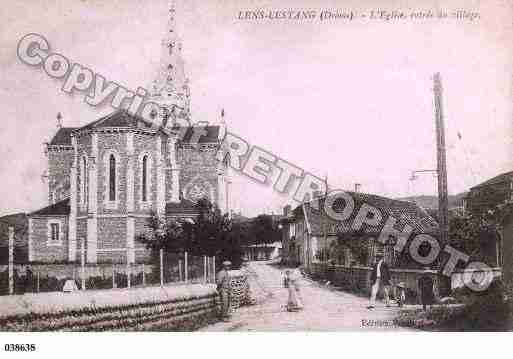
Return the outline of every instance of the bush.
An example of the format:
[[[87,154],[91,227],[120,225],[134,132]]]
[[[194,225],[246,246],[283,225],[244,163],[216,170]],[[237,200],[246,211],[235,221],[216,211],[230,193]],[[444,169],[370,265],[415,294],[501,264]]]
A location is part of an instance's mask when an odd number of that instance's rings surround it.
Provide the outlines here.
[[[453,291],[452,295],[456,298],[464,302],[464,306],[459,306],[453,307],[445,306],[437,307],[425,312],[420,310],[414,311],[404,311],[400,313],[398,320],[402,325],[411,326],[418,326],[419,323],[424,324],[429,323],[431,329],[453,331],[504,331],[512,329],[512,319],[513,307],[511,299],[506,299],[507,290],[500,280],[495,280],[486,291],[480,292],[474,292],[467,288],[463,288]]]
[[[461,315],[464,320],[466,330],[494,330],[501,331],[509,329],[511,324],[512,302],[505,299],[506,291],[502,281],[498,280],[493,282],[487,290],[482,292],[475,292],[467,298],[465,308]]]

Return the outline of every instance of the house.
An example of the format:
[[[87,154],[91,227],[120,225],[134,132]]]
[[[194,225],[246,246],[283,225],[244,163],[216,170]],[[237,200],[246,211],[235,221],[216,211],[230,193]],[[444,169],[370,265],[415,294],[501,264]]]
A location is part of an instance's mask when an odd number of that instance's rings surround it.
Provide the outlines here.
[[[506,284],[511,288],[513,285],[513,204],[508,204],[505,209],[505,213],[504,217],[501,222],[501,235],[502,239],[501,244],[501,257],[499,260],[502,270],[502,278],[505,284]]]
[[[494,208],[495,206],[507,203],[513,199],[513,170],[496,176],[471,188],[464,200],[465,211],[474,215],[480,215],[484,212]]]
[[[244,253],[243,257],[247,260],[271,260],[279,258],[282,254],[282,243],[278,241],[277,242],[266,244],[256,244],[243,246]]]
[[[395,266],[407,266],[413,263],[405,263],[391,245],[383,245],[376,240],[382,231],[387,218],[394,217],[396,221],[394,228],[403,228],[407,225],[413,229],[411,235],[420,234],[429,234],[433,236],[438,236],[438,224],[425,210],[412,202],[402,201],[365,193],[345,192],[354,200],[354,209],[349,217],[341,222],[327,215],[323,208],[326,197],[319,197],[311,201],[298,206],[292,212],[290,206],[284,207],[283,234],[283,256],[285,261],[292,262],[299,262],[303,266],[308,267],[313,263],[328,262],[345,266],[358,265],[367,266],[373,264],[375,254],[379,252],[384,253],[386,261]],[[381,213],[382,219],[379,224],[372,226],[365,223],[356,231],[352,228],[358,212],[363,205],[371,206],[375,208]],[[334,201],[333,208],[344,204],[343,200],[341,204]],[[393,244],[393,237],[388,244]]]
[[[215,156],[225,132],[224,120],[218,125],[199,127],[178,127],[178,119],[191,121],[189,86],[185,75],[180,43],[175,30],[173,15],[170,11],[168,28],[161,47],[162,55],[158,75],[151,88],[150,101],[159,104],[161,111],[150,112],[154,121],[149,121],[135,114],[122,109],[80,127],[60,127],[46,147],[48,162],[48,206],[28,214],[28,261],[33,262],[77,262],[83,250],[87,263],[137,262],[146,260],[151,255],[143,245],[134,239],[147,230],[146,222],[152,211],[168,217],[195,216],[194,204],[201,198],[207,198],[225,212],[229,211],[228,160],[218,161]]]

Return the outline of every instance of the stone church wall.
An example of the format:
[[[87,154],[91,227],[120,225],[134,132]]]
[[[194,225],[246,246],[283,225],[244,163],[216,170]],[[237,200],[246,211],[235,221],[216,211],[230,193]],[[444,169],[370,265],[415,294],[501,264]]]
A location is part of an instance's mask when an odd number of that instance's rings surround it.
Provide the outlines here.
[[[76,226],[77,230],[77,234],[76,238],[77,240],[77,244],[76,261],[79,262],[80,260],[81,241],[83,241],[87,247],[87,240],[86,242],[87,234],[87,219],[85,218],[80,218],[76,220],[78,221]]]
[[[140,134],[134,134],[134,157],[135,162],[134,175],[134,199],[135,203],[134,208],[134,212],[143,213],[148,213],[151,207],[156,208],[157,190],[157,179],[156,146],[157,140],[155,136]],[[150,166],[148,196],[149,205],[141,205],[142,199],[142,159],[144,154],[148,154],[150,157]]]
[[[48,174],[49,196],[49,204],[57,202],[69,196],[70,192],[70,173],[73,160],[73,150],[59,150],[50,148],[48,151]]]
[[[126,133],[98,133],[98,157],[97,161],[98,177],[98,214],[113,214],[126,213],[126,183],[127,163],[126,140]],[[108,162],[111,152],[116,156],[116,200],[117,204],[115,208],[107,207],[108,193]]]
[[[83,178],[82,173],[82,163],[83,157],[84,155],[87,159],[88,166],[89,164],[92,144],[92,140],[90,135],[85,135],[77,138],[78,155],[77,174],[77,203],[83,203],[84,201],[81,190],[82,186],[81,182]],[[79,205],[77,212],[78,215],[86,215],[87,211],[86,207]]]
[[[98,252],[101,252],[102,249],[112,250],[113,249],[126,249],[127,243],[127,231],[126,218],[117,218],[114,217],[110,218],[98,218]]]
[[[202,186],[206,189],[208,188],[209,196],[212,202],[218,202],[217,171],[218,162],[215,157],[215,150],[210,150],[206,151],[201,149],[195,149],[181,148],[178,152],[178,160],[181,167],[180,176],[180,188],[183,194],[185,190],[185,199],[191,194],[192,186],[195,184]]]
[[[40,262],[51,263],[68,261],[68,217],[31,217],[31,242],[32,262]],[[49,222],[58,222],[61,234],[59,242],[53,243],[49,237]]]

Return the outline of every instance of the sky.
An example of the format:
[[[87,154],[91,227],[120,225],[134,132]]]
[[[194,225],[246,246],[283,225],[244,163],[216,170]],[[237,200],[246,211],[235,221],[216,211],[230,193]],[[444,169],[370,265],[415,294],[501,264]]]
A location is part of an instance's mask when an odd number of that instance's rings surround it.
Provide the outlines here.
[[[192,121],[218,122],[223,107],[229,131],[319,177],[327,176],[330,187],[348,189],[360,182],[360,191],[394,197],[436,193],[436,178],[431,174],[421,175],[417,181],[409,181],[412,170],[436,169],[436,155],[432,79],[434,72],[441,72],[445,118],[449,194],[458,193],[500,173],[513,170],[511,159],[513,104],[513,30],[511,20],[513,6],[510,1],[366,1],[189,0],[176,2],[177,31],[182,39],[186,73],[190,80]],[[47,205],[47,185],[40,178],[47,166],[43,143],[50,140],[57,130],[56,113],[62,112],[64,126],[82,126],[111,111],[109,107],[95,108],[84,103],[84,93],[67,94],[61,91],[62,81],[50,78],[43,70],[23,64],[16,56],[17,43],[27,33],[39,33],[48,39],[51,49],[130,89],[148,87],[156,74],[169,1],[32,0],[7,3],[0,15],[0,109],[3,118],[0,124],[0,214],[32,211]],[[283,9],[320,11],[327,9],[368,14],[372,10],[400,10],[407,13],[413,10],[463,10],[479,13],[479,19],[386,20],[363,18],[352,20],[240,20],[239,11]],[[234,172],[231,193],[231,208],[245,215],[280,212],[290,197],[277,194],[272,187],[259,184]]]

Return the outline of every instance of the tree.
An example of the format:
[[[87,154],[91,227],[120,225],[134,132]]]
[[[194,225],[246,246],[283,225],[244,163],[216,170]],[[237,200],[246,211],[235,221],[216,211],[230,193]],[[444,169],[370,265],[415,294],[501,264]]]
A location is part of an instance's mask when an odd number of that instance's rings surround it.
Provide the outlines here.
[[[148,232],[139,235],[137,239],[153,250],[163,249],[167,252],[180,254],[186,251],[193,256],[216,256],[218,261],[230,260],[235,268],[240,266],[242,254],[241,242],[241,229],[234,227],[228,214],[223,214],[218,207],[207,199],[201,199],[195,204],[198,214],[193,218],[168,219],[153,212],[147,222]]]
[[[169,219],[164,216],[160,215],[154,211],[152,211],[146,225],[149,230],[144,233],[139,234],[136,239],[140,242],[146,244],[146,247],[155,251],[162,249],[169,253],[181,253],[188,247],[187,238],[184,232],[184,225],[186,221],[182,219]]]
[[[223,241],[227,239],[228,234],[231,230],[232,224],[228,214],[222,214],[218,206],[212,203],[207,199],[200,199],[195,206],[198,211],[198,216],[191,221],[184,224],[184,234],[189,240],[189,250],[196,255],[204,255],[213,256],[219,253],[223,246]]]
[[[271,215],[261,214],[256,217],[251,223],[250,230],[256,244],[270,244],[281,240],[281,233],[278,227],[278,224]]]
[[[470,256],[470,260],[475,261],[483,261],[488,263],[494,265],[496,260],[496,244],[500,237],[501,224],[502,220],[511,209],[503,205],[497,205],[485,211],[477,212],[463,215],[459,214],[452,215],[449,222],[449,239],[451,246]]]

